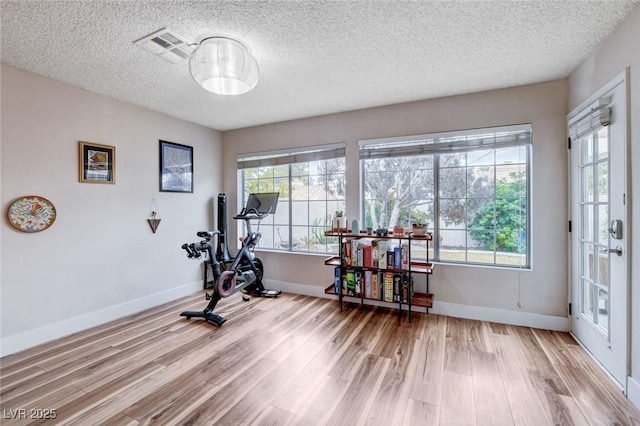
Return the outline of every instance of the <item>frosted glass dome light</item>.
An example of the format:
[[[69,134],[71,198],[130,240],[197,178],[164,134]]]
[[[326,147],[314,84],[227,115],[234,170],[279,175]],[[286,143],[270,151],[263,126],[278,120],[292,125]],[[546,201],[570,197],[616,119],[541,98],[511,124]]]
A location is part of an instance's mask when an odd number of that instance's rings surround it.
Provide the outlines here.
[[[222,37],[211,37],[203,40],[192,54],[189,63],[190,72],[194,80],[207,91],[223,95],[238,95],[251,91],[256,85],[259,78],[259,68],[255,59],[243,44],[233,39]]]

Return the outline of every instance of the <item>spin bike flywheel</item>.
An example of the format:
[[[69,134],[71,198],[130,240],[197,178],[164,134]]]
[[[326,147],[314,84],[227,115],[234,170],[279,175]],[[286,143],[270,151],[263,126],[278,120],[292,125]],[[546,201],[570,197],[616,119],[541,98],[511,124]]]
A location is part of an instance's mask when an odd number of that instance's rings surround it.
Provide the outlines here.
[[[221,273],[216,283],[218,293],[221,297],[225,298],[231,296],[234,292],[236,283],[235,272],[227,270]]]
[[[222,272],[216,283],[218,293],[221,297],[225,298],[230,296],[234,293],[236,286],[236,275],[234,271],[227,270]],[[253,261],[256,268],[256,279],[261,280],[263,276],[263,264],[259,258],[254,258]],[[244,261],[239,267],[240,270],[245,269],[249,269],[248,261]]]

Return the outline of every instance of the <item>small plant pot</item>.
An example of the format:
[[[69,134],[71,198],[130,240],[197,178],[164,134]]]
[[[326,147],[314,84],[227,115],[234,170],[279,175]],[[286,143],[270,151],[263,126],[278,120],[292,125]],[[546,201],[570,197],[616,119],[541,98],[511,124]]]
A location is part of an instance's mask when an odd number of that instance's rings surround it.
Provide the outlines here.
[[[427,231],[427,224],[422,225],[418,224],[414,224],[413,226],[412,224],[412,231],[413,235],[419,236],[423,236],[426,235]]]
[[[343,216],[339,217],[334,217],[333,219],[333,223],[332,227],[333,231],[346,231],[347,229],[347,218]]]
[[[403,227],[395,226],[393,229],[393,233],[396,235],[403,235],[404,233],[404,229]]]

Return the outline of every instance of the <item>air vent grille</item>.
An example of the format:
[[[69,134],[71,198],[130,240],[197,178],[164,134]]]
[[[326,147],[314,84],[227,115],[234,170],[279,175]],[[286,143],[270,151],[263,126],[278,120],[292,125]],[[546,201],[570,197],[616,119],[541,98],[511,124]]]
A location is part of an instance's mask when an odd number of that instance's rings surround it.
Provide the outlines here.
[[[135,44],[156,55],[174,64],[189,58],[194,49],[185,39],[177,35],[173,32],[164,28],[133,42]]]

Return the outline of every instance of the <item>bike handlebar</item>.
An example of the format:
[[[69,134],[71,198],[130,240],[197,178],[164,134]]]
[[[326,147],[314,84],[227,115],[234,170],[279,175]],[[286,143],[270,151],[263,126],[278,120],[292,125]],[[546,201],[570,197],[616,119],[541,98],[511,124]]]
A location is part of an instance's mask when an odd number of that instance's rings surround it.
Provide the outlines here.
[[[262,219],[268,216],[272,212],[269,210],[268,212],[262,213],[258,212],[258,210],[254,208],[250,208],[252,209],[244,209],[237,215],[232,218],[237,219],[241,219],[245,220],[256,219]]]

